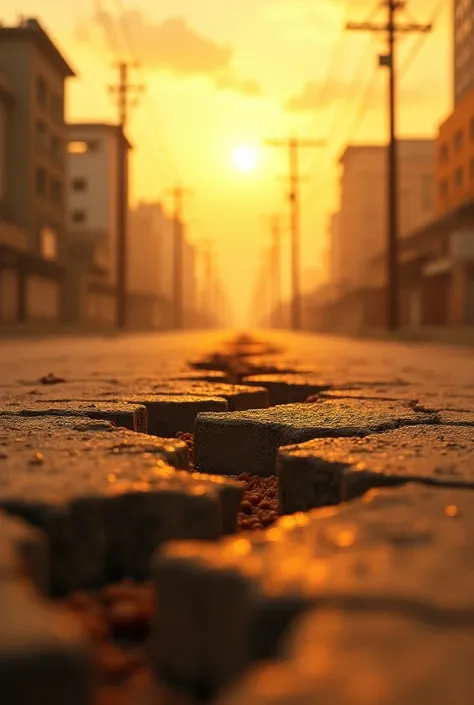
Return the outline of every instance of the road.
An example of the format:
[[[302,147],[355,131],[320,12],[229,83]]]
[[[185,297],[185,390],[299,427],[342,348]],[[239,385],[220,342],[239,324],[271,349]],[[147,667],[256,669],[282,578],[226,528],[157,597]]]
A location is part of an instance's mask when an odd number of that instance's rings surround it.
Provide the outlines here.
[[[85,376],[89,375],[102,376],[122,374],[145,374],[161,376],[169,371],[184,367],[188,360],[220,347],[222,343],[232,338],[236,333],[218,331],[114,337],[60,338],[36,340],[9,340],[0,342],[0,379],[2,383],[18,379],[33,379],[52,371],[59,375]],[[412,379],[441,379],[461,386],[474,380],[473,348],[468,347],[427,344],[356,340],[348,338],[315,335],[266,332],[263,337],[282,348],[282,357],[322,373],[341,373],[341,383],[348,381],[356,369],[372,371],[388,381],[398,376],[408,376]]]
[[[10,702],[85,705],[187,705],[217,696],[224,705],[291,705],[330,701],[335,705],[354,705],[364,693],[364,705],[463,704],[474,700],[471,672],[474,649],[474,363],[472,348],[439,345],[359,340],[268,331],[247,337],[218,332],[3,341],[0,356],[0,613],[10,617],[0,624],[0,688]],[[287,638],[283,661],[275,661]]]

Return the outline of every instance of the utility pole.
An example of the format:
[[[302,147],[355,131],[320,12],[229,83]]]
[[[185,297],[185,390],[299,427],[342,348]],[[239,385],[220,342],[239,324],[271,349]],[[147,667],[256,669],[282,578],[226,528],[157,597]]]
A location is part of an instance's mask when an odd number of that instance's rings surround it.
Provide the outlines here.
[[[323,142],[312,140],[302,140],[291,136],[288,140],[270,139],[264,141],[268,146],[287,149],[289,161],[289,174],[288,178],[290,185],[289,197],[291,216],[291,280],[292,290],[291,313],[291,322],[293,330],[299,330],[301,326],[301,301],[300,282],[301,274],[300,251],[300,185],[301,179],[299,165],[299,149],[319,147],[323,146]]]
[[[119,70],[118,84],[109,87],[109,91],[117,95],[119,138],[117,168],[117,258],[116,303],[117,309],[116,314],[117,328],[122,329],[126,328],[127,318],[127,230],[128,218],[128,154],[129,146],[125,134],[128,118],[129,108],[137,104],[138,94],[146,89],[141,85],[130,85],[129,80],[129,69],[135,64],[120,62],[114,66]],[[131,99],[131,94],[135,94],[135,98]]]
[[[389,119],[389,136],[387,170],[387,269],[387,324],[389,329],[395,331],[399,326],[398,236],[398,170],[396,124],[396,40],[398,34],[429,33],[432,29],[432,24],[421,24],[412,22],[401,24],[396,21],[396,13],[405,8],[406,2],[395,0],[383,0],[381,5],[386,8],[387,14],[386,22],[382,24],[367,22],[356,23],[352,22],[347,23],[346,29],[352,31],[368,31],[374,33],[385,33],[387,41],[387,50],[385,54],[379,56],[379,65],[388,68],[389,74],[388,97]]]
[[[264,217],[269,219],[271,239],[270,258],[270,274],[271,300],[272,322],[275,327],[282,326],[281,303],[282,303],[281,294],[281,223],[283,219],[281,215],[272,214]]]
[[[281,229],[280,216],[276,215],[272,217],[271,225],[272,239],[272,263],[273,293],[274,327],[280,327],[282,322],[281,319]]]
[[[184,197],[192,192],[188,189],[178,184],[169,191],[173,199],[173,260],[172,264],[173,278],[173,327],[178,330],[182,328],[183,324],[183,261],[184,239]]]

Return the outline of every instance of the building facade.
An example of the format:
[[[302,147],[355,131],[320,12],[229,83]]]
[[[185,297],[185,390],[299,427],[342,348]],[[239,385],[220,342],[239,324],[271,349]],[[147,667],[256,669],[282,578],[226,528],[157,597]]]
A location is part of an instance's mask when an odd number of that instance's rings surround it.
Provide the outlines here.
[[[120,208],[124,199],[117,176],[119,159],[123,156],[121,141],[125,141],[126,153],[132,148],[119,126],[106,123],[77,123],[68,125],[68,139],[67,172],[68,176],[67,203],[68,244],[70,256],[70,268],[68,300],[70,321],[112,324],[116,316],[116,299]],[[128,180],[126,159],[125,180]]]
[[[454,0],[453,15],[453,41],[454,59],[453,64],[454,74],[453,78],[454,94],[454,104],[456,105],[468,93],[474,89],[474,6],[471,0]]]
[[[334,231],[331,240],[331,260],[336,268],[340,284],[344,291],[354,290],[370,284],[370,271],[368,265],[371,258],[386,248],[387,214],[387,149],[383,146],[369,145],[347,146],[340,160],[342,171],[340,178],[340,207],[333,224]],[[399,187],[399,238],[403,238],[432,219],[435,211],[435,141],[427,139],[410,139],[398,141]]]
[[[74,72],[36,19],[26,19],[16,26],[0,26],[0,294],[0,319],[4,322],[59,321],[61,316],[62,288],[65,276],[66,246],[66,146],[67,136],[64,115],[65,82]]]

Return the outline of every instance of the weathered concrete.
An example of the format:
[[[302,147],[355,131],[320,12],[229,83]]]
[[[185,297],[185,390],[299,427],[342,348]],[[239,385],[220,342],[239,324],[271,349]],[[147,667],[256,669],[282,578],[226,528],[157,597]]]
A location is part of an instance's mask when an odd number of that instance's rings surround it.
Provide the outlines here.
[[[266,388],[268,392],[268,400],[270,406],[285,404],[304,402],[311,395],[317,394],[323,391],[330,389],[331,385],[327,383],[315,376],[306,376],[295,374],[263,374],[245,378],[245,384],[249,386],[257,386]]]
[[[54,418],[56,428],[45,418],[36,418],[32,420],[33,431],[28,433],[29,420],[21,419],[24,434],[29,440],[29,447],[23,447],[21,436],[13,442],[3,441],[0,480],[0,507],[42,529],[48,538],[50,556],[49,565],[51,589],[58,594],[82,587],[93,587],[124,575],[142,579],[148,575],[149,559],[157,545],[168,539],[181,537],[214,539],[235,529],[238,507],[243,491],[243,484],[202,477],[197,473],[177,471],[162,460],[159,452],[136,453],[136,447],[123,442],[112,444],[99,436],[108,426],[103,422],[97,424],[99,442],[95,444],[90,422],[66,425],[66,419]],[[20,421],[18,416],[9,419],[4,416],[11,432]],[[45,433],[43,439],[39,432],[41,421]],[[58,438],[58,428],[62,430],[62,440]],[[149,438],[149,448],[153,449],[153,439]]]
[[[141,433],[147,433],[147,411],[145,406],[139,403],[115,402],[75,401],[60,401],[54,402],[29,400],[24,402],[18,401],[3,401],[0,408],[0,417],[7,415],[17,415],[23,417],[52,416],[73,417],[107,420],[119,426]]]
[[[320,703],[338,705],[361,703],[368,705],[418,705],[425,703],[432,705],[460,704],[469,702],[472,696],[472,661],[474,657],[474,635],[470,629],[461,627],[433,629],[433,625],[401,616],[369,609],[352,613],[334,610],[315,611],[302,620],[282,661],[265,664],[254,669],[218,699],[216,705],[313,705]]]
[[[332,508],[282,518],[274,528],[242,538],[226,539],[213,544],[198,542],[172,542],[155,556],[154,571],[158,602],[161,606],[155,620],[151,656],[155,671],[162,676],[189,688],[206,688],[210,691],[221,686],[253,660],[273,657],[283,634],[299,615],[315,604],[320,607],[337,605],[342,609],[381,609],[426,620],[431,624],[474,625],[474,493],[410,485],[401,488],[373,491],[363,499]],[[180,644],[187,644],[184,652],[178,651],[177,633]]]
[[[126,401],[131,397],[136,401],[142,394],[147,399],[150,394],[165,395],[195,395],[201,397],[223,398],[227,400],[229,410],[242,410],[254,408],[265,408],[269,405],[267,389],[250,386],[228,384],[221,381],[207,382],[199,379],[186,381],[182,379],[177,380],[149,378],[129,378],[112,380],[90,379],[79,382],[66,382],[52,386],[36,385],[32,386],[18,385],[5,389],[9,401],[30,404],[34,401],[107,401],[111,402]]]
[[[90,705],[93,701],[92,658],[87,641],[81,630],[78,622],[70,616],[56,610],[46,603],[41,601],[21,582],[0,581],[0,613],[2,617],[0,633],[0,681],[2,689],[2,702],[9,705],[63,705],[67,703],[74,705]]]
[[[58,416],[38,416],[25,418],[19,415],[3,416],[0,421],[0,462],[12,457],[19,466],[24,462],[25,467],[37,452],[50,457],[61,455],[70,458],[75,458],[79,463],[83,454],[97,452],[104,456],[113,455],[152,456],[164,460],[173,467],[185,470],[189,468],[189,454],[187,445],[179,439],[165,439],[144,434],[136,433],[114,425],[110,422],[102,420],[88,420],[82,417]]]
[[[223,398],[190,394],[183,395],[163,394],[141,394],[127,396],[127,401],[142,404],[148,409],[148,432],[153,435],[165,437],[173,437],[179,432],[193,433],[196,418],[199,413],[206,412],[222,413],[228,410],[228,402]]]
[[[269,409],[230,413],[202,413],[197,417],[195,431],[195,455],[197,468],[204,472],[227,474],[237,474],[244,472],[259,475],[270,475],[275,473],[277,451],[280,446],[306,441],[318,437],[363,436],[376,431],[386,431],[400,426],[421,423],[434,423],[440,420],[436,414],[417,413],[401,402],[381,402],[369,400],[362,404],[356,400],[324,401],[314,404],[298,404],[277,406]]]
[[[450,388],[444,390],[437,387],[435,389],[418,385],[401,385],[395,386],[391,385],[381,386],[383,385],[352,389],[333,389],[321,392],[318,396],[322,398],[333,399],[356,399],[365,400],[370,399],[389,400],[393,401],[398,400],[410,402],[416,407],[428,409],[435,411],[453,411],[466,412],[474,410],[474,395],[465,392],[461,389],[457,390]]]
[[[371,488],[414,481],[449,487],[462,487],[474,489],[474,427],[450,426],[412,426],[359,438],[316,439],[303,444],[280,448],[277,460],[280,510],[287,514],[348,500],[361,495]]]

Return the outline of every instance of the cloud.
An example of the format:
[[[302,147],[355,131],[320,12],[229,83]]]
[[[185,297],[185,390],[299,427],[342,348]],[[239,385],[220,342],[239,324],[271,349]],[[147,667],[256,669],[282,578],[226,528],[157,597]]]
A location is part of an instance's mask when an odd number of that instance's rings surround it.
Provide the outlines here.
[[[233,65],[234,51],[231,47],[217,43],[193,29],[182,16],[169,18],[160,23],[149,22],[139,10],[128,10],[116,19],[107,11],[100,11],[94,15],[94,21],[101,26],[104,37],[115,53],[122,53],[119,38],[125,36],[133,46],[142,65],[151,69],[169,72],[182,77],[208,77],[218,89],[235,91],[247,96],[255,97],[261,94],[260,86],[256,83],[239,76]],[[91,41],[90,23],[79,25],[76,29],[75,38],[82,43]]]
[[[341,100],[358,103],[366,91],[367,81],[344,81],[335,79],[325,84],[314,82],[307,82],[298,93],[290,97],[283,106],[288,112],[297,113],[313,112],[317,110],[322,110]],[[437,96],[437,82],[426,79],[421,89],[418,84],[413,86],[400,86],[400,99],[407,102],[412,106],[423,105]],[[377,95],[379,94],[376,87]]]

